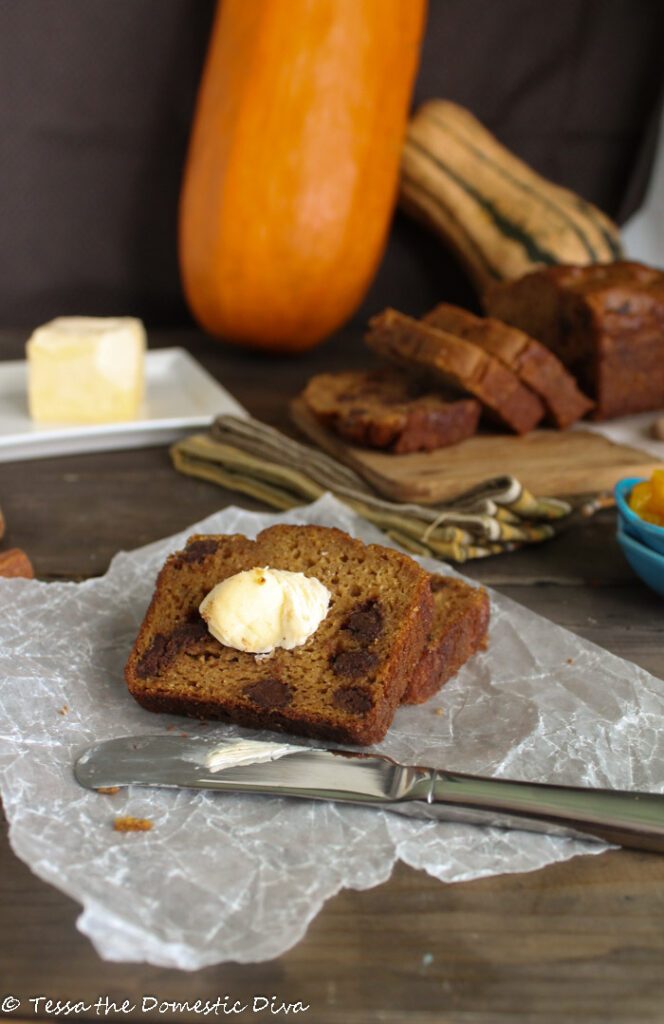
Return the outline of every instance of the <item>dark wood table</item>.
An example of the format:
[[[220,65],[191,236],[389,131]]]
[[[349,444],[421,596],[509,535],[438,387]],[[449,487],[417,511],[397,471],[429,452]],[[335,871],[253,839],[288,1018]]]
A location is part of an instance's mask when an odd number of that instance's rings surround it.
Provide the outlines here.
[[[253,995],[277,996],[277,1002],[310,1005],[298,1018],[317,1022],[550,1021],[663,1021],[664,1012],[664,857],[625,850],[578,858],[531,873],[447,885],[399,864],[388,882],[367,892],[343,891],[325,905],[299,944],[275,961],[253,965],[221,964],[192,974],[137,964],[102,962],[75,926],[79,906],[39,880],[14,856],[4,835],[0,847],[0,998],[13,995],[21,1004],[4,1003],[0,1015],[16,1021],[53,1018],[45,1003],[30,1003],[37,997],[92,1004],[101,996],[138,1007],[131,1013],[110,1014],[107,1020],[197,1020],[197,1016],[162,1007],[141,1014],[141,997],[152,995],[161,1003],[225,996],[251,1006]],[[179,530],[232,502],[258,509],[258,503],[210,484],[175,474],[165,447],[0,464],[0,503],[8,525],[4,545],[25,548],[40,580],[79,579],[103,573],[117,550],[134,548]],[[614,540],[614,513],[607,510],[546,544],[466,565],[466,573],[580,635],[664,678],[663,602],[634,577]],[[184,345],[257,417],[288,431],[287,401],[313,372],[368,364],[359,329],[350,328],[313,352],[293,359],[266,356],[217,344],[195,332],[151,332],[151,347]],[[24,331],[0,331],[0,354],[4,359],[22,357]],[[277,1019],[286,1015],[245,1011],[244,1019]],[[100,1019],[94,1012],[81,1012],[75,1019]]]

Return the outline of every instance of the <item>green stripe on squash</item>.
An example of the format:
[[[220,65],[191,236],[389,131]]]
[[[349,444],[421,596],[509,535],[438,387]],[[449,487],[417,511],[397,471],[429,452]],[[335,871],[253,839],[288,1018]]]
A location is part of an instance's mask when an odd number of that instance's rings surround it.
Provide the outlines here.
[[[469,111],[449,101],[431,100],[418,111],[410,124],[404,146],[402,164],[402,200],[409,211],[429,224],[459,255],[479,291],[497,279],[516,278],[541,265],[600,263],[620,259],[623,255],[617,226],[597,208],[568,189],[542,177],[498,141]]]
[[[412,193],[416,192],[437,207],[447,219],[453,223],[458,234],[462,236],[464,245],[471,251],[476,262],[480,264],[485,274],[495,281],[504,280],[503,276],[495,266],[491,263],[486,254],[468,231],[466,225],[456,214],[451,206],[443,200],[439,194],[432,190],[425,187],[422,182],[416,180],[407,174],[402,174],[402,188],[412,199]],[[420,148],[410,140],[407,145],[413,145],[413,148]],[[423,209],[425,204],[418,204],[418,209]]]
[[[431,121],[452,137],[477,159],[486,164],[497,174],[527,196],[556,213],[561,219],[573,232],[585,248],[591,262],[598,261],[598,253],[585,233],[563,209],[549,197],[537,191],[507,170],[474,145],[436,117],[432,117]],[[579,212],[587,213],[581,206]],[[551,262],[560,262],[554,258]]]
[[[420,153],[453,181],[485,211],[502,235],[518,243],[533,263],[553,265],[560,262],[556,255],[549,250],[541,248],[533,237],[523,230],[515,221],[511,220],[499,211],[493,202],[471,186],[461,175],[435,155],[411,138],[408,141],[408,145],[418,149]]]

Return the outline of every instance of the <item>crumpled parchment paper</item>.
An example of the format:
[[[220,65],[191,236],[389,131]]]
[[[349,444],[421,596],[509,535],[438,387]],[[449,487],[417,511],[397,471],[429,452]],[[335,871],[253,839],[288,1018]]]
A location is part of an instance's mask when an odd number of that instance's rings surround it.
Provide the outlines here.
[[[90,743],[122,735],[176,730],[210,735],[257,735],[229,726],[153,714],[138,707],[125,688],[123,669],[162,562],[193,532],[255,532],[277,521],[339,526],[369,542],[385,542],[384,536],[327,494],[310,506],[279,515],[225,509],[176,536],[114,558],[106,575],[79,584],[0,579],[1,788],[13,849],[36,874],[83,904],[78,926],[105,960],[138,961],[191,970],[226,960],[253,962],[274,958],[296,944],[326,899],[344,887],[369,888],[387,879],[397,858],[448,883],[496,873],[527,871],[581,853],[601,853],[603,845],[531,834],[409,819],[381,811],[280,798],[132,788],[107,796],[81,789],[73,778],[73,760]],[[542,781],[658,791],[664,787],[664,682],[494,593],[489,649],[477,656],[427,704],[399,709],[385,741],[376,749],[398,760],[476,773]],[[152,819],[154,828],[144,833],[114,832],[113,817],[126,814]],[[419,560],[427,569],[453,573],[431,559]]]
[[[645,412],[621,417],[613,420],[598,422],[585,420],[576,424],[573,429],[584,430],[599,434],[616,444],[623,445],[643,451],[657,459],[664,461],[664,441],[655,437],[653,433],[654,422],[664,416],[664,408],[658,412]],[[625,475],[636,475],[626,472]]]

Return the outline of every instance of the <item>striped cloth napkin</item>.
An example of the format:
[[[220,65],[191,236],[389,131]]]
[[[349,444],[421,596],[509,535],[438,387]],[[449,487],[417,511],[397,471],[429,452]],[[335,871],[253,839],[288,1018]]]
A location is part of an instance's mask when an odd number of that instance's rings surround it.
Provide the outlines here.
[[[600,496],[576,505],[557,498],[533,496],[516,478],[507,475],[495,477],[461,494],[452,501],[432,506],[393,502],[379,497],[357,473],[315,448],[292,439],[256,419],[220,415],[207,432],[192,435],[171,446],[171,457],[177,470],[252,496],[280,510],[314,501],[328,490],[412,553],[459,562],[505,552],[548,539],[581,516],[588,516],[606,503]]]

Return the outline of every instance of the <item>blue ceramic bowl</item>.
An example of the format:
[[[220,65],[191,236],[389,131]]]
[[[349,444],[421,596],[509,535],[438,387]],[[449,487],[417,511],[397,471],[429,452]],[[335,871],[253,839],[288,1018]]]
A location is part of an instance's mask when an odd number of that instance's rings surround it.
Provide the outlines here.
[[[643,545],[652,549],[664,556],[664,528],[645,521],[629,508],[628,503],[629,496],[634,485],[641,482],[643,478],[626,478],[621,480],[615,485],[614,493],[619,519],[619,526],[624,532],[640,541]]]
[[[637,575],[652,589],[664,598],[664,555],[657,552],[643,544],[620,528],[617,532],[617,539],[628,562]]]

